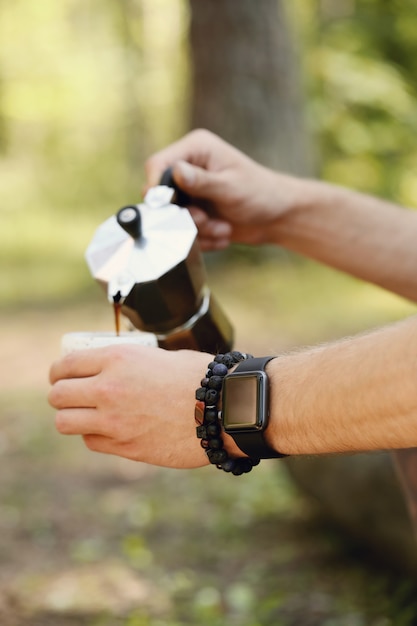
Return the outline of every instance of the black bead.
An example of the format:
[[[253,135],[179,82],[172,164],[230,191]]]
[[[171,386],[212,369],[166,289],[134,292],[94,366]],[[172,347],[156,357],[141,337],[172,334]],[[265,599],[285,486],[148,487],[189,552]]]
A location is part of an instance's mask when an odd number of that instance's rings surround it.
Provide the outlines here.
[[[228,367],[222,363],[216,363],[212,370],[213,371],[213,375],[220,376],[224,376],[226,375],[228,371]]]
[[[223,448],[223,443],[222,439],[214,437],[208,440],[208,448],[215,450],[219,450]]]
[[[197,389],[195,395],[196,400],[201,401],[205,401],[206,392],[206,388],[202,387],[201,387]]]
[[[207,407],[204,412],[204,420],[206,424],[210,424],[213,422],[217,422],[218,418],[218,413],[216,408],[214,407]]]
[[[236,460],[230,457],[222,463],[220,464],[222,465],[218,466],[226,472],[232,472],[236,464]]]
[[[217,465],[223,463],[228,457],[228,456],[225,450],[221,449],[222,450],[207,450],[207,455],[211,463]]]
[[[230,354],[226,354],[222,362],[229,370],[236,362]]]
[[[244,354],[238,351],[233,351],[229,354],[235,359],[235,362],[239,362],[245,359],[246,358],[252,358],[251,355],[247,354]]]
[[[208,384],[207,386],[212,389],[221,390],[223,385],[223,377],[217,375],[213,375],[210,379],[206,379],[208,380]]]
[[[241,460],[237,458],[236,462],[235,467],[231,470],[233,475],[238,476],[243,474],[244,472],[244,471],[239,461]]]
[[[213,389],[206,389],[205,392],[204,400],[205,404],[209,406],[216,406],[219,399],[219,393],[217,390]]]
[[[215,356],[214,361],[218,363],[221,363],[224,357],[224,355],[223,354],[219,354]]]
[[[202,379],[200,383],[202,387],[206,388],[207,387],[209,382],[209,378],[206,377]]]
[[[207,439],[208,435],[206,426],[204,424],[196,427],[197,438],[202,439]]]
[[[200,442],[201,447],[206,450],[209,448],[209,441],[206,439],[202,439]]]
[[[212,371],[214,367],[217,363],[215,361],[211,361],[213,362],[210,362],[208,366],[208,370],[211,370]]]
[[[221,430],[221,429],[218,423],[211,423],[206,426],[207,437],[214,437],[220,434]]]
[[[217,422],[218,418],[218,413],[217,409],[213,407],[214,408],[206,408],[204,412],[204,420],[206,423],[210,423]]]
[[[250,458],[243,458],[241,459],[240,460],[240,464],[243,471],[243,473],[248,473],[252,470],[253,464]]]

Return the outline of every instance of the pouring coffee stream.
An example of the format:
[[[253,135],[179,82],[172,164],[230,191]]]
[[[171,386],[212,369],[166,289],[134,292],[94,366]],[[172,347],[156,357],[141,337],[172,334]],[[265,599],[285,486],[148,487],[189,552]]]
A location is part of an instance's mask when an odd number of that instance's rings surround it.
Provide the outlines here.
[[[120,336],[121,318],[121,310],[122,306],[120,301],[121,299],[121,295],[119,291],[117,294],[113,296],[113,308],[114,312],[115,328],[116,336]]]
[[[86,258],[92,275],[106,290],[115,312],[116,332],[120,331],[120,312],[124,315],[137,330],[155,334],[159,346],[168,349],[186,348],[214,352],[222,352],[232,349],[233,331],[230,323],[214,298],[207,284],[205,268],[197,237],[197,230],[188,210],[179,206],[179,202],[186,204],[188,198],[175,186],[171,171],[167,170],[161,178],[161,184],[149,189],[142,204],[125,206],[98,228],[86,252]]]

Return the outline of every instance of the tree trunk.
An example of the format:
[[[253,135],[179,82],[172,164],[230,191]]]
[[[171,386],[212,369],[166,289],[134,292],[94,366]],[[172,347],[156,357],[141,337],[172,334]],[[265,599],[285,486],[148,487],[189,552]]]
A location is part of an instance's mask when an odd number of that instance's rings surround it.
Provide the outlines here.
[[[199,0],[190,0],[191,12],[190,32],[193,92],[191,118],[193,127],[203,127],[208,128],[265,165],[300,174],[309,174],[311,169],[307,135],[305,131],[299,78],[297,73],[282,1],[273,0],[213,0],[206,2]]]

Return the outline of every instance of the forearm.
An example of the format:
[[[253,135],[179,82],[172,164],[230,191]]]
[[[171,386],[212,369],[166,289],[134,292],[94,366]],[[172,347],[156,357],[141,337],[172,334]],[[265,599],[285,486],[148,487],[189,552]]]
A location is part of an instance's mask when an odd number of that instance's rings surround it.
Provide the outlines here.
[[[271,382],[271,416],[267,434],[270,444],[279,451],[290,455],[332,453],[368,450],[407,448],[417,445],[417,317],[365,335],[274,359],[268,366],[268,372]]]
[[[289,210],[283,212],[277,220],[274,232],[275,242],[287,248],[390,290],[417,302],[417,213],[375,198],[332,185],[309,180],[291,180],[278,174],[276,184],[277,195],[285,178],[285,188],[293,189],[292,201]]]

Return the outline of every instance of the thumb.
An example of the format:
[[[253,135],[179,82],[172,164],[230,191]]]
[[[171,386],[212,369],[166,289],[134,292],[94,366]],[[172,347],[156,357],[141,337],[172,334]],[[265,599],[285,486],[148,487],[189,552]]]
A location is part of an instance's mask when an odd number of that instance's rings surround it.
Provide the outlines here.
[[[218,184],[214,179],[214,175],[206,169],[193,165],[185,161],[178,161],[172,168],[173,177],[179,188],[191,196],[200,197],[213,198],[216,194]]]

